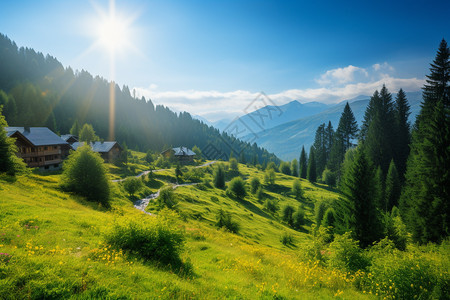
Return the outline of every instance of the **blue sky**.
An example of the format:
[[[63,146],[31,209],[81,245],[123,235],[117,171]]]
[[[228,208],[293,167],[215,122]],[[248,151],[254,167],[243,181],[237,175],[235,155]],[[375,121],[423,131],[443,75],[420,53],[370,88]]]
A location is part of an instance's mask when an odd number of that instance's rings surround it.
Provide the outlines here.
[[[351,98],[361,94],[371,94],[384,83],[394,92],[401,87],[408,91],[419,90],[441,39],[450,39],[450,1],[237,1],[159,1],[115,0],[117,15],[128,21],[127,39],[131,47],[127,47],[115,57],[115,73],[111,75],[110,58],[107,49],[95,45],[98,39],[95,34],[103,13],[108,14],[110,1],[57,0],[31,1],[0,1],[0,32],[7,35],[20,46],[31,47],[38,51],[51,54],[67,66],[107,78],[113,78],[121,85],[126,85],[159,104],[164,104],[177,110],[185,110],[202,115],[212,120],[237,114],[262,90],[276,103],[283,104],[291,100],[333,102]]]

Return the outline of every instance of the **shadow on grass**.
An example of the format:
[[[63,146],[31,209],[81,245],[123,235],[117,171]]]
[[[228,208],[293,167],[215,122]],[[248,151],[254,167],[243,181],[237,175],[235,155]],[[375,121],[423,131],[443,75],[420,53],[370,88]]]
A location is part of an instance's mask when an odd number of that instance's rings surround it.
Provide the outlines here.
[[[325,184],[320,184],[320,185],[317,183],[313,183],[311,184],[317,188],[325,189],[325,190],[336,193],[339,193],[339,190],[336,188],[329,186]]]
[[[274,217],[268,214],[251,202],[247,200],[238,198],[234,196],[230,195],[229,197],[240,204],[244,206],[245,208],[253,213],[266,218],[270,219],[274,219]]]
[[[288,187],[282,185],[274,184],[272,185],[267,185],[266,188],[268,191],[282,195],[286,195],[291,192],[291,189]]]

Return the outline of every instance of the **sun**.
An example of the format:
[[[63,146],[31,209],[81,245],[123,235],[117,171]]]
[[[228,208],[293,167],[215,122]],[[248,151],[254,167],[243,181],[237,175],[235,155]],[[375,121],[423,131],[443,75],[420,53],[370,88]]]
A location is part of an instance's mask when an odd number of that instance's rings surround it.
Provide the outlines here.
[[[113,55],[123,51],[130,45],[130,24],[128,20],[121,16],[116,14],[115,8],[114,1],[110,1],[109,11],[100,15],[96,26],[96,30],[97,43],[111,54]]]

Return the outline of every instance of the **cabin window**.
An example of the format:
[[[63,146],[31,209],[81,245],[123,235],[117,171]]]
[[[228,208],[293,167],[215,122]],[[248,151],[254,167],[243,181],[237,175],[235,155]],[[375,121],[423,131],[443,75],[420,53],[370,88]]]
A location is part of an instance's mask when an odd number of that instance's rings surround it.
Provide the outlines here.
[[[45,145],[44,150],[48,150],[48,147],[46,146]]]

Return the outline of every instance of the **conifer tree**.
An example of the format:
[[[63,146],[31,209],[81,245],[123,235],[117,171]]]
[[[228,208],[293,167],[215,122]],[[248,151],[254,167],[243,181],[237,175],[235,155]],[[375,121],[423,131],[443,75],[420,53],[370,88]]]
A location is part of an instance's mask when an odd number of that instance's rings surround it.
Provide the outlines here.
[[[301,155],[300,154],[299,171],[299,177],[302,178],[306,179],[307,177],[307,160],[306,153],[304,147],[305,146],[302,146]]]
[[[400,200],[400,209],[404,220],[415,241],[422,243],[441,241],[450,234],[450,194],[449,190],[450,182],[450,67],[450,51],[445,40],[442,40],[435,59],[431,65],[430,71],[423,89],[423,99],[421,111],[417,117],[414,131],[412,135],[411,152],[407,163],[406,182]]]
[[[398,206],[398,201],[400,196],[401,190],[401,185],[398,174],[396,166],[393,159],[391,161],[386,179],[385,190],[385,206],[381,208],[386,212],[390,212],[394,206]]]
[[[293,159],[291,163],[291,174],[292,176],[297,177],[299,176],[298,167],[298,163],[297,159]]]
[[[379,94],[376,91],[370,104],[366,110],[365,118],[362,126],[365,131],[365,135],[362,140],[362,144],[368,155],[368,157],[375,166],[380,166],[383,172],[383,175],[387,174],[390,162],[393,157],[393,152],[392,147],[394,143],[395,120],[393,108],[392,97],[385,86],[383,86]]]
[[[325,123],[322,123],[317,129],[315,135],[314,147],[315,155],[314,155],[316,163],[316,174],[322,174],[323,170],[325,169],[327,152],[326,145],[326,136]]]
[[[4,128],[8,126],[6,121],[2,113],[2,107],[0,104],[0,173],[5,173],[13,176],[20,171],[25,170],[25,165],[21,159],[16,156],[16,153],[18,150],[13,138],[8,137],[5,129]]]
[[[330,157],[331,149],[333,144],[334,136],[334,130],[330,120],[325,130],[325,141],[326,165],[328,164]]]
[[[352,111],[348,103],[349,102],[347,102],[344,108],[344,110],[339,123],[340,131],[343,137],[345,150],[353,146],[352,140],[356,138],[358,132],[358,128],[356,120]],[[341,121],[342,119],[342,123],[341,125]]]
[[[215,187],[221,189],[223,189],[225,186],[225,173],[221,164],[219,164],[215,170],[213,178],[214,176],[213,182]]]
[[[99,139],[94,130],[92,125],[88,124],[84,124],[80,131],[79,132],[79,140],[88,144],[92,142],[100,140]]]
[[[380,224],[375,202],[376,202],[377,192],[375,187],[380,184],[376,182],[376,176],[371,164],[366,155],[365,151],[358,149],[355,154],[352,164],[346,170],[342,177],[341,189],[342,197],[338,203],[341,214],[346,218],[340,221],[342,226],[348,231],[352,231],[358,241],[359,239],[361,247],[366,247],[370,245],[380,237]]]
[[[400,89],[397,95],[394,107],[395,126],[395,130],[394,147],[393,153],[395,165],[399,175],[399,178],[403,179],[406,171],[406,165],[408,156],[410,151],[409,146],[411,140],[410,127],[410,123],[408,122],[408,118],[410,114],[410,107],[406,98],[404,91]]]
[[[307,179],[311,182],[316,182],[317,178],[316,168],[316,164],[314,151],[314,147],[312,146],[310,149],[309,157],[308,162]]]

